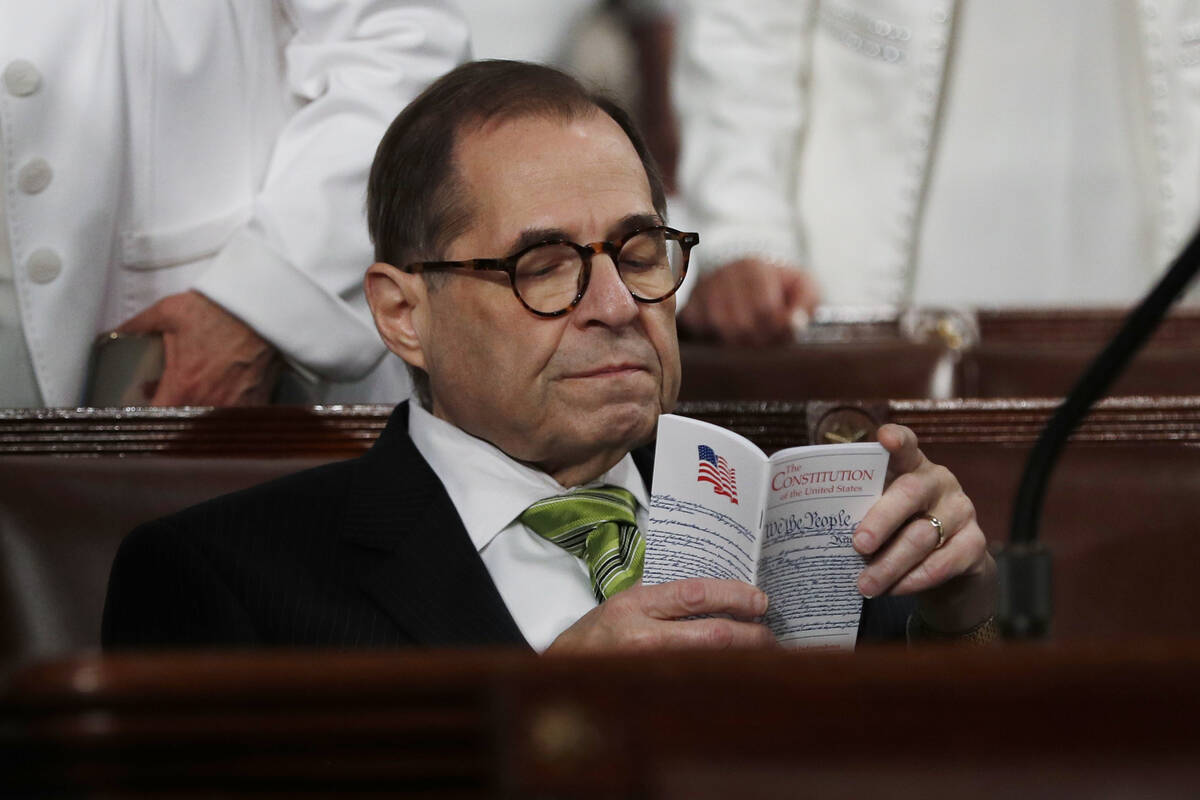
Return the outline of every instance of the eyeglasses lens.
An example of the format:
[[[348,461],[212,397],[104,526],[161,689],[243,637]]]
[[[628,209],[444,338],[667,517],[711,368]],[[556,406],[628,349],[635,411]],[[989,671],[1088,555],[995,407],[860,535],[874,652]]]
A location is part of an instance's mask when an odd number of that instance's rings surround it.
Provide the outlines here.
[[[577,250],[567,244],[547,244],[529,250],[517,262],[515,272],[516,290],[524,302],[534,310],[544,313],[556,313],[569,307],[578,295],[584,262]],[[633,295],[642,301],[654,301],[663,298],[676,288],[684,269],[684,255],[680,243],[659,230],[643,232],[629,239],[621,249],[617,261],[618,273]]]

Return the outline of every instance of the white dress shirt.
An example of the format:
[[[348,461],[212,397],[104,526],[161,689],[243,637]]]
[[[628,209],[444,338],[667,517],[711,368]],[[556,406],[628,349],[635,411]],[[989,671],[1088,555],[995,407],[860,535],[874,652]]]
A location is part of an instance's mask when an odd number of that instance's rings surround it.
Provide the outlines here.
[[[539,652],[545,650],[559,634],[597,605],[585,562],[526,528],[519,520],[520,514],[534,502],[570,491],[543,472],[516,461],[495,446],[433,416],[414,400],[409,407],[409,434],[415,446],[441,480],[510,613],[529,644]],[[587,486],[614,485],[630,491],[637,502],[637,522],[645,531],[649,501],[645,485],[631,457],[627,454],[620,462]]]

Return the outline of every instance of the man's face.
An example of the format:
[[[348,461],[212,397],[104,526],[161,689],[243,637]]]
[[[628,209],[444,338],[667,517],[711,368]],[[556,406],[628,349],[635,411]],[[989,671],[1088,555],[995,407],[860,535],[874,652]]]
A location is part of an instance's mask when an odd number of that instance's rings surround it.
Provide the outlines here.
[[[680,369],[674,319],[674,298],[653,305],[635,302],[607,255],[594,256],[590,284],[578,307],[558,318],[541,318],[526,310],[514,295],[504,273],[455,273],[429,294],[422,343],[436,415],[492,443],[516,459],[536,465],[568,485],[593,478],[632,447],[651,436],[659,413],[672,409],[678,392]],[[645,171],[628,137],[611,118],[599,111],[575,120],[532,117],[501,122],[461,136],[456,151],[458,169],[475,212],[471,227],[451,244],[444,256],[448,260],[509,256],[523,243],[559,236],[581,243],[618,239],[630,229],[658,221]]]

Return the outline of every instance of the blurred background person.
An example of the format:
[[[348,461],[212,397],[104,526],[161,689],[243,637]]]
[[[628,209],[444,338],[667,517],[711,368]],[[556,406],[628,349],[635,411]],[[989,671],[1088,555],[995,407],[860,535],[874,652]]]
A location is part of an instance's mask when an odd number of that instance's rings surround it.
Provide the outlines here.
[[[675,193],[675,166],[678,155],[678,132],[671,103],[670,83],[678,0],[457,0],[470,25],[474,58],[530,61],[557,67],[614,97],[625,107],[636,110],[637,121],[663,175],[668,194]],[[673,226],[687,225],[680,220],[685,213],[678,197],[672,197],[670,214]]]
[[[682,136],[680,183],[704,245],[698,285],[679,320],[691,330],[738,342],[787,341],[795,318],[817,305],[1123,306],[1141,296],[1190,234],[1200,213],[1200,4],[1192,0],[1009,0],[1001,4],[976,0],[752,0],[735,4],[713,0],[689,0],[681,12],[676,92]]]
[[[292,366],[280,397],[306,401],[339,399],[394,402],[408,392],[400,360],[384,356],[361,291],[362,276],[372,259],[363,213],[366,176],[377,143],[393,115],[423,88],[468,56],[467,27],[447,3],[310,0],[175,3],[150,0],[45,1],[0,4],[0,197],[0,406],[74,406],[82,401],[89,348],[98,333],[111,329],[163,336],[166,368],[152,395],[154,405],[228,405],[266,402],[273,390],[273,363]]]

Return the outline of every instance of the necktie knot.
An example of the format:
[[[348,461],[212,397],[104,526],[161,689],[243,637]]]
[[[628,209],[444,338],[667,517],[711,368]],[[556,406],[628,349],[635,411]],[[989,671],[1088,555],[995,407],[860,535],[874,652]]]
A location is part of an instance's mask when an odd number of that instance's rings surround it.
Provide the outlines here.
[[[641,578],[645,543],[636,521],[636,501],[630,492],[613,485],[575,491],[536,502],[522,513],[520,521],[531,530],[585,561],[588,565],[593,590],[600,601],[636,583]]]

